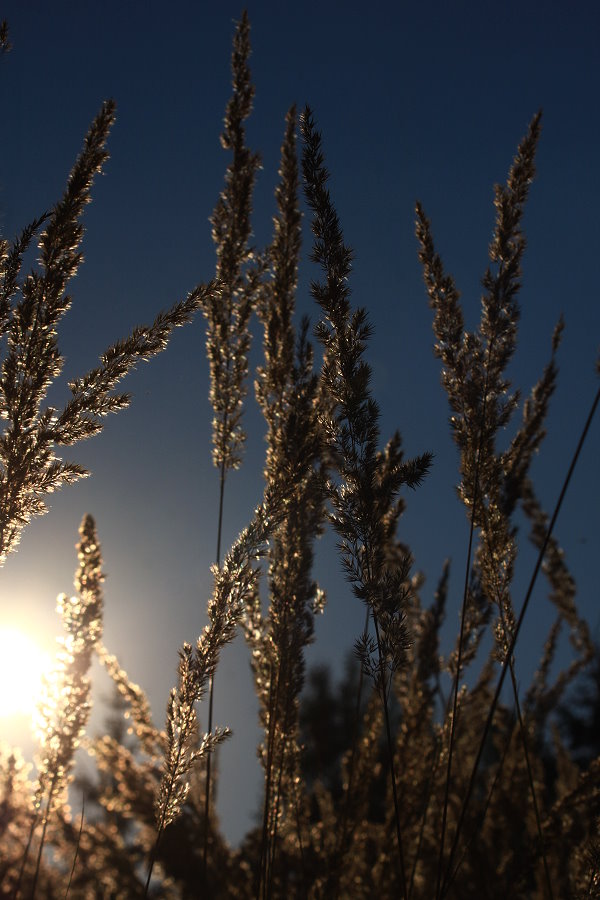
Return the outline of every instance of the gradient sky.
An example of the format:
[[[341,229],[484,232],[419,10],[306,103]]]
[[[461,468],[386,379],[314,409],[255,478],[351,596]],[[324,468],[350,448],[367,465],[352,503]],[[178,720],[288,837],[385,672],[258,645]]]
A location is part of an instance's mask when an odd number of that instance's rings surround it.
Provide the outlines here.
[[[566,321],[557,391],[548,424],[548,438],[532,472],[544,505],[551,509],[597,385],[594,367],[600,336],[598,283],[599,8],[597,2],[481,2],[309,2],[250,2],[256,106],[248,125],[248,144],[262,153],[253,224],[257,246],[270,239],[279,151],[287,107],[310,103],[323,136],[333,195],[354,259],[353,302],[368,307],[375,330],[369,353],[385,439],[399,427],[407,454],[434,451],[434,469],[422,488],[410,496],[400,532],[428,577],[422,599],[429,602],[446,555],[454,560],[446,637],[456,635],[469,523],[454,496],[458,459],[448,429],[448,408],[439,380],[439,364],[432,354],[431,318],[416,252],[413,203],[419,198],[432,221],[437,247],[462,293],[467,326],[475,327],[493,217],[493,183],[503,180],[530,118],[543,107],[543,130],[525,223],[528,245],[524,265],[519,349],[510,374],[526,395],[548,358],[552,329],[562,311]],[[66,397],[65,381],[90,369],[106,347],[214,275],[214,254],[208,221],[229,159],[217,139],[230,89],[229,59],[233,24],[243,8],[231,3],[9,2],[3,5],[14,49],[0,61],[3,137],[0,147],[0,233],[9,238],[59,198],[88,126],[105,98],[115,97],[118,117],[109,144],[111,157],[86,212],[85,262],[71,286],[73,306],[63,323],[59,344],[66,358],[64,377],[50,398],[57,405]],[[51,513],[31,524],[0,575],[0,625],[19,625],[50,649],[59,625],[54,609],[57,592],[71,592],[78,524],[86,511],[95,517],[105,556],[105,639],[134,679],[147,689],[159,723],[175,676],[178,645],[195,639],[203,626],[216,540],[218,478],[211,459],[208,377],[202,316],[177,332],[165,353],[139,369],[124,385],[135,394],[131,409],[108,420],[102,435],[72,449],[68,457],[90,468],[94,476],[50,498]],[[216,720],[236,733],[221,752],[219,802],[227,834],[236,841],[246,829],[259,792],[255,747],[259,737],[246,647],[239,640],[223,656],[216,689]],[[600,621],[597,584],[600,424],[595,422],[556,529],[580,589],[579,602],[597,638]],[[330,537],[319,547],[317,574],[330,599],[308,660],[339,665],[362,627],[363,611],[344,583]],[[245,418],[249,433],[246,465],[226,484],[224,544],[235,537],[262,496],[263,424],[252,400]],[[522,684],[527,684],[552,617],[540,582],[521,642]],[[310,265],[304,264],[297,309],[317,316],[309,294]],[[526,583],[533,556],[524,550],[518,564],[517,585]],[[257,339],[251,364],[261,358]]]

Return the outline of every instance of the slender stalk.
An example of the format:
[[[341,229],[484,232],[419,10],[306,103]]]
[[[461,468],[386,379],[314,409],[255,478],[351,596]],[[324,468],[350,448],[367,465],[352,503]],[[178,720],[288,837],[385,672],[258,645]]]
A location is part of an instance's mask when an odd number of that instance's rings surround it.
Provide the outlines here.
[[[542,830],[541,820],[529,750],[527,737],[522,715],[518,689],[514,667],[514,657],[510,657],[509,663],[515,706],[524,753],[529,785],[533,804],[539,841],[548,891],[550,900],[553,900],[553,890],[549,870]],[[506,634],[509,632],[500,597],[497,600],[501,622]],[[486,524],[486,535],[489,535],[489,529]]]
[[[207,352],[210,364],[211,398],[215,415],[213,422],[213,458],[220,471],[220,491],[216,565],[220,566],[224,489],[227,471],[239,464],[245,435],[241,424],[242,402],[246,392],[243,383],[247,375],[250,337],[247,327],[252,305],[244,270],[253,255],[248,244],[251,233],[250,217],[252,193],[260,158],[246,147],[244,122],[251,112],[254,93],[248,62],[250,53],[249,26],[248,15],[244,11],[235,31],[231,61],[233,93],[227,104],[221,141],[223,148],[232,151],[233,158],[226,171],[224,187],[211,217],[212,233],[217,255],[216,276],[222,290],[204,308],[207,324]],[[207,878],[212,770],[209,754],[206,770],[203,868],[205,883]],[[211,730],[214,699],[214,676],[209,681],[209,734]]]
[[[351,753],[348,774],[347,786],[344,792],[344,801],[341,828],[335,851],[334,894],[335,900],[339,899],[340,880],[339,876],[340,872],[341,859],[346,852],[345,847],[347,834],[349,803],[352,790],[359,729],[360,711],[364,678],[362,664],[359,668],[359,681],[356,698]],[[367,630],[369,622],[370,610],[366,608],[365,623],[363,631]]]
[[[203,849],[203,871],[206,884],[207,874],[208,842],[210,824],[210,800],[211,778],[211,766],[212,754],[209,753],[207,759],[204,807],[204,819],[205,823]],[[224,492],[226,476],[225,460],[223,456],[220,467],[219,513],[218,518],[216,560],[216,565],[220,567],[224,497]],[[214,687],[214,674],[209,677],[208,733],[212,733],[213,719]]]
[[[219,506],[216,555],[216,565],[220,567],[221,555],[222,530],[223,518],[224,496],[224,492],[226,477],[226,472],[225,461],[223,458],[220,468],[220,483]]]
[[[540,848],[542,856],[545,875],[550,900],[553,900],[553,890],[549,870],[542,830],[541,819],[539,811],[539,807],[531,763],[527,737],[522,715],[518,689],[514,667],[514,657],[510,657],[509,663],[514,700],[524,753],[529,785],[533,804]],[[507,635],[509,630],[499,594],[496,598],[502,626]],[[485,525],[486,543],[491,557],[492,551],[489,541],[490,530],[485,507],[482,508]],[[485,813],[481,823],[482,825],[485,818]]]
[[[290,726],[289,717],[289,702],[285,708],[284,724],[281,742],[281,749],[278,767],[278,776],[275,791],[275,800],[273,806],[273,822],[271,842],[271,850],[268,864],[267,881],[267,898],[271,896],[272,892],[274,865],[278,835],[279,813],[279,806],[281,797],[286,748],[286,740]],[[286,683],[285,692],[285,696],[288,696]],[[286,672],[286,681],[288,676]]]
[[[164,822],[165,816],[163,815],[158,829],[157,836],[152,849],[149,861],[147,876],[144,891],[144,898],[147,898],[153,869],[156,859],[158,849],[164,829]]]
[[[282,671],[285,673],[288,652],[284,652],[275,683],[275,689],[273,693],[273,674],[271,669],[269,684],[268,730],[267,739],[267,755],[265,779],[265,795],[263,809],[263,821],[261,845],[259,894],[262,885],[263,897],[268,897],[271,887],[271,872],[275,854],[274,846],[276,839],[276,833],[279,803],[279,790],[275,792],[275,803],[271,802],[272,786],[273,763],[275,752],[277,721],[277,715],[279,708]],[[280,783],[285,748],[282,743],[281,765],[279,769],[279,783]],[[286,631],[285,624],[287,608],[284,614],[284,632]],[[284,730],[284,736],[287,730],[287,721]]]
[[[38,812],[36,812],[32,820],[29,831],[27,843],[22,858],[14,894],[14,900],[18,900],[20,894],[21,886],[35,831],[39,818]]]
[[[273,745],[274,737],[271,727],[277,700],[275,695],[279,685],[277,680],[275,692],[273,686],[272,669],[269,679],[269,692],[268,715],[269,727],[267,739],[267,758],[265,784],[265,794],[263,806],[263,814],[261,847],[256,897],[260,900],[262,890],[264,891],[266,883],[269,835],[271,776]]]
[[[147,876],[144,891],[144,898],[147,897],[154,865],[156,860],[158,850],[161,839],[164,832],[169,801],[175,786],[175,780],[171,778],[163,807],[157,831],[157,835],[151,851],[149,862]],[[175,764],[174,770],[178,769],[184,745],[183,741],[180,741]],[[189,728],[189,719],[187,724]]]
[[[308,888],[306,864],[304,850],[304,846],[302,838],[302,833],[298,800],[298,796],[296,792],[294,792],[294,803],[296,823],[296,827],[301,864],[305,893],[308,897]]]
[[[468,547],[465,576],[457,657],[456,672],[453,688],[453,703],[450,730],[447,770],[445,786],[444,800],[436,885],[436,896],[439,900],[443,865],[443,860],[451,777],[454,742],[458,705],[458,697],[461,667],[470,574],[476,511],[479,500],[479,473],[486,413],[488,376],[486,371],[483,406],[474,476],[473,504],[471,511]]]
[[[529,751],[528,742],[525,727],[522,716],[520,702],[518,696],[518,690],[514,668],[514,661],[511,659],[509,664],[517,715],[524,753],[530,789],[533,803],[539,842],[549,896],[551,900],[554,896],[548,864],[543,835],[541,821]]]
[[[81,839],[83,828],[85,809],[85,794],[82,794],[82,803],[80,823],[73,861],[65,894],[65,900],[67,900],[70,890],[76,865]]]
[[[389,760],[390,773],[391,777],[399,858],[402,889],[404,900],[408,899],[404,859],[403,845],[400,824],[400,816],[394,765],[394,754],[389,715],[385,678],[384,662],[382,654],[378,620],[374,609],[372,614],[376,636],[381,674],[381,685]]]
[[[277,718],[281,685],[283,681],[284,697],[288,698],[285,706],[285,710],[278,769],[274,797],[274,801],[270,806],[270,814],[271,824],[268,830],[268,840],[271,847],[267,846],[266,861],[265,884],[266,898],[271,897],[272,889],[274,865],[278,833],[279,815],[279,807],[281,796],[288,730],[290,726],[290,709],[288,688],[289,674],[288,660],[290,651],[286,649],[283,655],[283,661],[278,673],[274,707],[274,716],[273,721],[269,720],[269,726],[272,733],[271,746],[271,758],[269,763],[269,782],[271,781],[273,760],[275,753]]]
[[[43,819],[42,833],[36,861],[36,864],[31,891],[31,898],[34,900],[41,863],[42,854],[44,845],[50,809],[55,787],[57,780],[57,774],[55,771],[50,785],[47,803],[45,813]]]

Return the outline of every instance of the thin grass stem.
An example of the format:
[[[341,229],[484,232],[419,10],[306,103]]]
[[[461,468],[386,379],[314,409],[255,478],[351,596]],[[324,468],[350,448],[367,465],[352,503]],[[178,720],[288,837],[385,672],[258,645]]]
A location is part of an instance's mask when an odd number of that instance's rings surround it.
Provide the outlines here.
[[[71,887],[76,865],[83,829],[85,809],[85,793],[82,793],[82,802],[80,823],[73,861],[67,886],[65,893],[65,900],[67,900]]]
[[[272,893],[274,864],[275,859],[278,834],[279,814],[279,808],[281,796],[286,747],[286,736],[288,735],[289,721],[289,704],[286,705],[284,724],[281,740],[281,750],[277,773],[278,775],[275,793],[275,797],[273,817],[274,821],[273,826],[273,831],[271,839],[271,849],[268,870],[267,885],[268,883],[267,897],[270,897]],[[284,658],[284,666],[287,658],[287,653]],[[285,697],[287,696],[287,684]]]
[[[210,825],[211,774],[212,770],[212,756],[210,752],[207,756],[205,793],[204,804],[204,824],[203,859],[203,871],[205,883],[207,883],[208,871],[207,873],[208,844]],[[220,567],[224,498],[224,492],[226,476],[225,460],[223,456],[220,467],[219,508],[217,534],[216,565]],[[209,678],[208,726],[207,731],[211,734],[213,725],[214,683],[214,673]]]
[[[458,696],[461,670],[463,645],[471,568],[472,553],[476,511],[479,498],[479,473],[486,413],[488,376],[486,372],[482,417],[479,433],[477,456],[475,465],[473,503],[471,511],[468,547],[463,596],[455,678],[453,688],[453,704],[450,731],[447,770],[445,786],[436,887],[436,898],[439,900],[440,896],[447,817],[452,768],[452,763],[458,704]]]
[[[336,843],[334,879],[334,894],[335,900],[339,899],[341,861],[346,851],[349,803],[352,792],[356,753],[360,723],[360,712],[364,679],[363,666],[359,665],[359,681],[357,691],[352,734],[351,755],[349,764],[347,784],[344,793],[344,798],[341,827],[338,839]],[[370,611],[367,606],[365,617],[364,632],[368,630]]]
[[[43,819],[42,832],[36,860],[36,864],[31,891],[31,898],[34,900],[35,896],[41,863],[42,856],[51,805],[58,776],[56,770],[53,775],[49,790],[45,813]]]
[[[510,657],[509,663],[514,700],[524,753],[529,785],[533,804],[539,843],[542,856],[544,869],[550,900],[553,900],[553,892],[542,829],[539,807],[531,763],[527,737],[521,711],[518,688],[514,668],[514,658]],[[500,596],[496,600],[500,616],[500,620],[505,633],[510,633]],[[486,508],[482,508],[485,525],[486,542],[488,546],[488,551],[492,556],[492,552],[489,542],[490,529],[488,524]],[[485,818],[485,814],[482,823]]]
[[[19,897],[24,874],[32,843],[34,834],[39,820],[39,815],[37,811],[34,814],[28,833],[28,839],[22,856],[17,883],[15,887],[13,900],[18,900]]]
[[[400,815],[394,765],[394,752],[391,731],[385,681],[384,662],[381,647],[378,619],[374,608],[372,614],[377,642],[381,675],[381,686],[389,761],[394,807],[401,881],[404,900],[408,900],[403,846],[400,823]]]
[[[541,852],[548,891],[550,900],[553,900],[554,895],[552,886],[542,829],[542,826],[530,757],[527,737],[525,727],[522,716],[515,673],[513,660],[511,658],[510,665],[510,671],[516,708],[529,782],[537,828],[539,844]]]
[[[267,756],[265,780],[265,795],[263,805],[263,813],[261,846],[256,897],[260,900],[261,892],[265,890],[268,865],[269,828],[270,820],[270,797],[271,785],[270,780],[274,738],[271,728],[276,702],[276,694],[279,686],[277,679],[275,691],[273,687],[272,669],[269,680],[268,718],[269,724],[267,739]]]
[[[153,870],[160,842],[164,832],[167,813],[171,796],[175,786],[175,779],[172,777],[169,782],[168,788],[162,806],[162,810],[157,831],[157,835],[152,848],[149,861],[146,881],[144,891],[144,898],[147,897]],[[177,771],[183,750],[184,745],[183,741],[179,741],[176,760],[173,770]]]

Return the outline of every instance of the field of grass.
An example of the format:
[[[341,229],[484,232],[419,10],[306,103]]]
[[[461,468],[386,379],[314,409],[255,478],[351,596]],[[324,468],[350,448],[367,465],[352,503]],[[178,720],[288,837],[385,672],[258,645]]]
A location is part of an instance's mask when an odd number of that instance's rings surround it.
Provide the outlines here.
[[[103,640],[103,556],[92,515],[81,521],[75,596],[58,598],[63,632],[53,675],[39,701],[40,737],[36,770],[27,767],[18,748],[3,748],[0,757],[0,895],[5,897],[416,898],[600,897],[600,757],[583,753],[556,725],[569,689],[595,657],[588,626],[577,610],[575,584],[553,528],[599,399],[590,396],[569,471],[557,473],[557,506],[543,510],[529,470],[544,440],[546,416],[556,386],[563,322],[556,323],[546,366],[532,389],[518,389],[507,375],[517,344],[521,267],[525,246],[522,222],[540,136],[541,114],[534,115],[495,198],[496,224],[482,281],[481,319],[474,331],[466,329],[458,289],[436,250],[433,228],[420,204],[416,208],[416,236],[459,462],[458,491],[469,525],[459,630],[451,653],[440,653],[440,632],[446,615],[449,569],[443,568],[432,605],[425,605],[411,550],[396,532],[407,502],[414,505],[434,459],[431,452],[406,459],[400,434],[383,435],[367,357],[371,327],[367,310],[352,304],[351,257],[328,185],[323,139],[311,110],[289,109],[283,138],[272,243],[261,251],[251,246],[251,212],[259,158],[246,144],[245,124],[253,104],[248,20],[245,13],[236,28],[232,59],[233,86],[221,140],[230,157],[224,187],[211,219],[216,255],[215,276],[154,321],[108,349],[95,369],[70,383],[71,398],[62,410],[45,406],[48,390],[63,368],[56,333],[70,302],[65,289],[81,263],[82,216],[95,178],[104,165],[115,106],[107,101],[92,124],[61,201],[0,248],[0,564],[7,560],[32,518],[45,513],[45,495],[86,475],[81,465],[62,461],[62,450],[102,431],[104,417],[129,405],[117,385],[134,366],[164,350],[173,329],[204,315],[213,413],[213,459],[221,497],[215,516],[213,587],[204,632],[179,649],[178,683],[169,697],[164,728],[158,729],[143,688],[133,683]],[[237,848],[228,845],[216,816],[213,753],[230,731],[214,727],[213,699],[221,651],[240,631],[248,645],[263,737],[258,751],[265,782],[257,824]],[[315,541],[327,530],[335,534],[347,583],[364,608],[364,624],[344,683],[336,694],[323,672],[306,673],[306,655],[326,600],[314,576]],[[244,463],[244,406],[251,379],[266,428],[263,498],[246,528],[229,549],[222,546],[224,500],[230,473]],[[545,579],[550,625],[532,683],[524,688],[515,676],[518,640],[535,582]],[[301,250],[301,195],[311,224],[317,327],[295,319],[295,301]],[[91,664],[96,657],[115,685],[114,714],[101,737],[88,735]],[[537,559],[525,597],[514,589],[514,572],[525,519]],[[260,366],[249,373],[250,325],[257,322],[263,335]],[[75,751],[84,742],[96,773],[75,780]],[[554,661],[560,634],[570,638],[571,662],[557,674]],[[37,241],[40,256],[32,272],[24,272],[23,259]]]

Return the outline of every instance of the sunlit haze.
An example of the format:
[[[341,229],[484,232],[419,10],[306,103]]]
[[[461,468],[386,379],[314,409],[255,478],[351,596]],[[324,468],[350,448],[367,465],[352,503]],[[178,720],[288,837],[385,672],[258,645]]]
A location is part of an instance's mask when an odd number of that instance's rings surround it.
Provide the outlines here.
[[[7,720],[12,717],[31,717],[40,694],[42,679],[49,666],[49,657],[32,638],[23,631],[13,628],[2,628],[0,632],[0,717],[5,732],[9,730]]]

